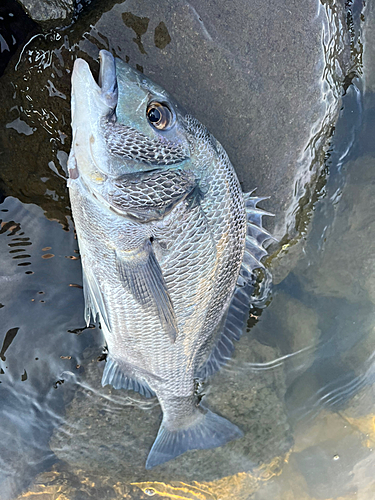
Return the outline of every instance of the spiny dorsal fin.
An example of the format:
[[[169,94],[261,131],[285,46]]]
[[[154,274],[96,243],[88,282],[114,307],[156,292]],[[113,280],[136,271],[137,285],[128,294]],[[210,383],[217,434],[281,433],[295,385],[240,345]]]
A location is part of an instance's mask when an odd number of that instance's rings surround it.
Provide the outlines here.
[[[196,376],[200,379],[205,380],[217,371],[228,362],[234,350],[234,341],[238,341],[245,331],[250,308],[255,299],[253,295],[255,289],[253,272],[259,268],[265,269],[261,261],[268,253],[263,244],[271,239],[275,240],[271,234],[262,227],[262,217],[265,215],[274,215],[257,207],[258,202],[268,198],[251,196],[253,192],[244,194],[245,206],[247,214],[247,230],[245,251],[239,277],[228,311],[221,334],[219,335],[215,344],[206,362],[198,371]],[[266,283],[263,291],[263,295],[267,295],[270,287],[270,274],[265,270],[266,275],[264,279]]]
[[[251,195],[255,192],[254,191],[244,194],[245,207],[247,215],[247,227],[246,244],[242,267],[250,276],[256,268],[265,268],[261,261],[268,253],[264,246],[267,241],[275,239],[267,230],[263,228],[262,219],[263,216],[273,216],[273,214],[262,209],[257,206],[259,202],[269,198],[267,197],[256,197]]]

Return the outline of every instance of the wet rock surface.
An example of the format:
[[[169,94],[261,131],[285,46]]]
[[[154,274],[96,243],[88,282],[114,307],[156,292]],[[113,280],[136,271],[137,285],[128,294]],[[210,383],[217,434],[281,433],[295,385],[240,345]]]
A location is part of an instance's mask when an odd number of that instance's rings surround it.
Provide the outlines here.
[[[1,124],[9,132],[3,137],[5,154],[0,181],[0,188],[7,194],[12,194],[25,201],[33,201],[44,207],[50,217],[63,219],[68,212],[65,183],[58,175],[63,175],[70,141],[70,75],[74,59],[79,56],[84,57],[96,71],[99,48],[106,48],[142,71],[173,94],[183,106],[206,125],[228,152],[245,190],[258,188],[258,193],[271,196],[268,206],[277,216],[274,221],[276,236],[295,235],[300,222],[294,219],[311,200],[311,195],[321,164],[321,157],[337,115],[342,83],[349,60],[349,51],[345,48],[346,32],[341,29],[345,12],[338,6],[322,5],[318,2],[294,3],[271,0],[249,4],[240,0],[228,4],[218,0],[203,4],[164,0],[157,3],[129,1],[118,3],[112,0],[87,13],[74,25],[74,31],[50,32],[36,38],[16,66],[11,66],[2,81]],[[28,189],[20,191],[19,172],[29,172]],[[52,200],[45,197],[45,189],[56,194]],[[46,177],[45,186],[39,180]]]

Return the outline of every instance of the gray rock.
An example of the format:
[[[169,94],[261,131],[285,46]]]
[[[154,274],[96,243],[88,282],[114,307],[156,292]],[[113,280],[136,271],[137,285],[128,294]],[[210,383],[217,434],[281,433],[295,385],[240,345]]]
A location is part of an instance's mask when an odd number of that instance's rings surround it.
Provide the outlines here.
[[[39,23],[49,23],[58,21],[59,24],[68,25],[72,18],[74,12],[75,0],[18,0],[18,1],[23,7],[28,15],[35,21]]]
[[[340,202],[336,207],[333,223],[325,236],[325,242],[319,257],[319,266],[308,266],[301,278],[306,289],[319,295],[343,298],[352,303],[363,303],[369,299],[375,304],[375,257],[370,243],[375,237],[375,222],[373,216],[375,208],[373,165],[374,167],[374,156],[359,157],[354,163],[348,163],[346,168],[349,176],[349,181],[339,194]]]
[[[344,49],[345,36],[339,27],[343,13],[337,5],[333,11],[328,5],[318,8],[315,2],[282,2],[275,0],[248,2],[238,0],[232,1],[229,9],[226,2],[215,0],[206,3],[163,0],[156,5],[132,0],[114,6],[112,10],[104,14],[80,45],[91,57],[96,58],[101,45],[128,59],[130,64],[140,66],[144,72],[176,96],[183,105],[205,124],[226,149],[246,190],[257,188],[259,193],[271,196],[270,207],[276,214],[275,235],[281,238],[287,231],[294,237],[295,211],[308,185],[314,184],[321,163],[316,153],[326,142],[329,128],[336,120],[341,90],[339,81],[345,72],[348,54]],[[157,40],[161,23],[172,40],[161,49]],[[323,43],[332,47],[331,55],[324,56],[321,43],[324,29]],[[334,75],[331,57],[336,58]]]
[[[306,223],[306,211],[309,207],[329,134],[336,119],[340,101],[341,83],[347,67],[349,52],[343,12],[340,6],[314,2],[281,2],[274,0],[247,2],[236,0],[230,4],[222,0],[201,3],[178,0],[162,0],[156,3],[131,0],[117,4],[112,0],[106,4],[106,11],[93,10],[78,21],[73,32],[36,38],[21,56],[14,73],[10,68],[2,82],[1,123],[5,125],[21,119],[34,131],[32,135],[25,136],[13,128],[8,128],[4,137],[5,155],[0,184],[4,192],[44,206],[50,216],[63,218],[67,212],[65,203],[45,199],[45,187],[65,197],[65,184],[57,175],[62,173],[56,153],[61,150],[68,151],[70,139],[69,116],[70,75],[74,57],[85,57],[95,70],[99,48],[106,48],[141,70],[172,93],[190,112],[203,122],[227,150],[245,190],[258,189],[258,194],[271,196],[271,200],[263,204],[277,215],[273,221],[267,220],[277,237],[294,237]],[[18,172],[38,172],[31,189],[22,189]],[[49,177],[46,187],[37,181],[42,177]]]

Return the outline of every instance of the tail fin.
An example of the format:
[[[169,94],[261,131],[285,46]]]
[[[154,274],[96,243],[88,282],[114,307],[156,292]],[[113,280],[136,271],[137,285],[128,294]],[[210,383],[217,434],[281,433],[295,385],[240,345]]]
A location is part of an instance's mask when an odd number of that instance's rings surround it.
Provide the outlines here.
[[[148,456],[145,469],[149,469],[166,462],[180,455],[189,450],[200,449],[207,449],[221,446],[232,440],[243,436],[242,432],[238,427],[222,417],[208,410],[198,407],[197,417],[192,424],[187,428],[171,431],[162,423],[155,441]]]

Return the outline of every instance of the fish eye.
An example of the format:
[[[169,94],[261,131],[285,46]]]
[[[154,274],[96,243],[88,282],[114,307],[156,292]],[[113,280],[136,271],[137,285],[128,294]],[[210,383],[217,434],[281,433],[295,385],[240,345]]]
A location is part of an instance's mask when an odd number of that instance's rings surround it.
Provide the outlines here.
[[[146,115],[151,125],[159,130],[163,130],[167,129],[171,126],[173,117],[172,113],[170,109],[166,104],[157,102],[151,102],[147,108]]]

